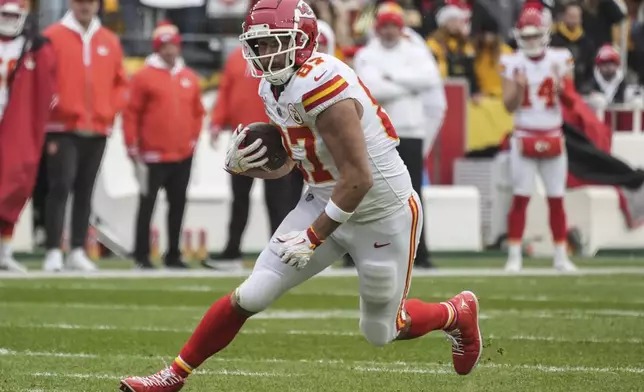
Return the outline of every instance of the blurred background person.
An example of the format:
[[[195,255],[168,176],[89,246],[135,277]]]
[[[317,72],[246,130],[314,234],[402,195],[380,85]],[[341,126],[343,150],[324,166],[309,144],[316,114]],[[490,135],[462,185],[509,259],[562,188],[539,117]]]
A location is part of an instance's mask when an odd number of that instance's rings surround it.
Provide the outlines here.
[[[574,60],[574,77],[575,87],[581,94],[585,93],[584,89],[592,78],[594,62],[594,58],[597,48],[595,44],[589,36],[587,36],[582,26],[582,10],[578,3],[574,2],[569,2],[563,6],[561,21],[556,24],[551,39],[551,46],[565,48],[571,52]]]
[[[501,98],[502,92],[502,80],[499,71],[501,55],[512,53],[512,49],[508,45],[503,42],[503,39],[498,30],[498,25],[495,20],[491,19],[481,25],[481,33],[474,38],[474,47],[475,51],[474,68],[481,95],[490,97]]]
[[[585,33],[597,47],[613,42],[613,26],[616,26],[623,21],[627,14],[627,5],[631,2],[622,0],[581,0],[580,4],[582,8],[582,25]]]
[[[336,56],[336,48],[335,35],[330,25],[322,20],[318,20],[318,28],[319,32],[318,41],[318,46],[317,51],[323,53],[328,54],[332,56]]]
[[[50,43],[40,35],[31,23],[28,7],[24,0],[0,0],[0,77],[2,78],[0,86],[0,270],[7,270],[15,272],[26,272],[26,268],[13,258],[12,239],[15,225],[24,206],[31,196],[38,172],[44,138],[44,129],[49,117],[56,86],[55,55]]]
[[[246,125],[256,122],[268,123],[269,119],[265,113],[263,102],[258,94],[260,79],[253,78],[248,69],[248,63],[243,57],[241,45],[229,57],[226,62],[215,104],[212,111],[211,124],[211,133],[213,142],[217,140],[219,134],[225,129],[231,129],[239,124]],[[252,177],[231,174],[232,201],[227,243],[223,251],[210,259],[202,261],[203,266],[214,269],[233,270],[242,268],[241,242],[248,220],[251,192],[254,181]],[[285,217],[296,205],[302,194],[303,179],[297,168],[293,173],[278,179],[264,181],[264,194],[270,225],[271,235],[275,232]]]
[[[469,35],[467,27],[468,15],[464,10],[454,5],[446,5],[436,15],[438,27],[436,31],[428,37],[427,44],[435,58],[442,78],[457,77],[462,77],[468,80],[472,101],[476,103],[480,102],[480,90],[478,81],[474,69],[474,63],[475,53],[474,48],[469,39]]]
[[[434,13],[433,18],[430,18],[431,27],[430,31],[434,31],[441,26],[440,17],[441,11],[448,7],[455,7],[460,9],[463,13],[464,18],[463,29],[464,34],[474,36],[480,33],[482,24],[489,23],[490,19],[498,18],[499,20],[510,15],[514,12],[518,15],[518,10],[499,4],[499,0],[434,0]],[[510,0],[517,2],[518,0]]]
[[[99,5],[99,0],[70,0],[70,8],[61,21],[47,28],[44,34],[51,42],[56,53],[58,100],[47,126],[46,151],[48,186],[45,217],[47,251],[43,267],[47,271],[59,271],[63,269],[63,256],[61,245],[68,195],[73,192],[70,246],[71,250],[64,267],[88,271],[95,270],[96,266],[87,256],[84,249],[89,222],[94,185],[106,145],[106,141],[116,115],[124,107],[127,84],[123,63],[123,56],[118,37],[102,26],[97,16]]]
[[[309,4],[319,21],[324,21],[327,25],[331,27],[334,33],[335,40],[340,47],[349,46],[353,44],[350,19],[345,2],[332,0],[307,0],[308,5]]]
[[[587,98],[588,103],[595,109],[605,109],[610,105],[627,103],[632,104],[637,90],[637,86],[627,84],[623,70],[621,68],[621,60],[620,55],[612,45],[606,44],[599,49],[595,58],[595,66],[593,72],[593,76],[585,90],[590,92]]]
[[[370,90],[375,99],[382,105],[392,122],[400,139],[398,150],[409,171],[414,189],[421,195],[424,167],[424,152],[423,145],[430,134],[436,134],[441,127],[446,108],[446,104],[441,76],[433,58],[426,48],[416,44],[403,36],[403,14],[393,7],[387,11],[378,12],[376,22],[376,37],[357,53],[354,63],[356,72]],[[431,267],[423,230],[415,261],[416,267]],[[431,113],[425,113],[425,93],[432,91],[435,106]]]
[[[197,75],[186,66],[180,55],[181,38],[176,26],[163,22],[153,32],[153,47],[155,52],[147,57],[145,66],[131,78],[130,97],[124,112],[124,132],[128,153],[134,164],[140,186],[139,206],[136,223],[136,237],[134,255],[136,266],[145,269],[154,268],[150,260],[150,225],[158,193],[161,187],[165,190],[169,208],[167,218],[168,248],[164,258],[164,265],[169,268],[188,268],[183,261],[179,245],[186,202],[186,194],[190,178],[194,152],[202,127],[205,112],[201,100],[201,91]]]

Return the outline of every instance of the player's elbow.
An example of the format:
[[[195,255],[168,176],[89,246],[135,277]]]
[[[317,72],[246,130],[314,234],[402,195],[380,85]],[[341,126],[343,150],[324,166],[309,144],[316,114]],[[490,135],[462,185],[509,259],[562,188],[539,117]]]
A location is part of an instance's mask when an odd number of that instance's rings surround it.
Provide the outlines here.
[[[373,184],[373,178],[371,173],[367,170],[354,170],[347,176],[348,181],[351,185],[351,187],[356,193],[365,194],[372,188]]]

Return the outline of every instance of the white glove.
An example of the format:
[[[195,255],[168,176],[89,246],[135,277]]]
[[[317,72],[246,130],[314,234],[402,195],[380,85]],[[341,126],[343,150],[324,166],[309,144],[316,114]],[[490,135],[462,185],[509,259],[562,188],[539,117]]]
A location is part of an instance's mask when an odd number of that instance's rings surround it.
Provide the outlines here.
[[[303,231],[295,231],[284,234],[275,238],[274,242],[282,244],[281,245],[278,251],[278,256],[281,257],[282,262],[299,270],[305,267],[308,263],[315,250],[321,243],[320,239],[315,238],[315,234],[310,235],[309,232],[312,229],[308,229]],[[317,245],[313,243],[317,241]]]
[[[240,124],[231,136],[226,155],[225,166],[225,170],[231,173],[236,174],[244,172],[250,169],[261,167],[268,162],[268,158],[264,157],[267,150],[266,146],[262,146],[262,140],[258,139],[250,145],[240,149],[240,146],[243,142],[249,129]]]

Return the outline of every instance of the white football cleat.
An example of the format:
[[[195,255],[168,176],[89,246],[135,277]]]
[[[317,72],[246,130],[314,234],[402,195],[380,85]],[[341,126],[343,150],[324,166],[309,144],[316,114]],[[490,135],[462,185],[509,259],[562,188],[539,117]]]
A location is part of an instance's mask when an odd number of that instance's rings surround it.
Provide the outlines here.
[[[47,251],[43,265],[43,271],[48,272],[58,272],[62,271],[64,266],[63,263],[63,255],[61,249],[52,249]]]
[[[66,260],[65,267],[69,270],[74,270],[90,272],[97,271],[98,269],[92,260],[88,258],[85,252],[82,248],[76,248],[71,251]]]
[[[201,263],[204,268],[211,269],[218,271],[225,272],[232,272],[230,273],[240,272],[244,270],[243,262],[240,258],[238,259],[231,259],[218,258],[214,259],[210,259],[204,260]]]
[[[555,258],[553,264],[555,269],[560,272],[574,272],[578,270],[576,266],[571,260],[566,257],[564,258]]]
[[[522,260],[520,259],[508,259],[505,265],[505,271],[511,273],[517,273],[521,271],[522,269]]]
[[[10,241],[7,241],[0,239],[0,270],[5,270],[11,272],[24,273],[28,272],[26,268],[13,258],[13,253]]]
[[[25,267],[12,257],[10,256],[8,257],[0,257],[0,270],[6,270],[10,272],[23,273],[27,273],[27,268]]]

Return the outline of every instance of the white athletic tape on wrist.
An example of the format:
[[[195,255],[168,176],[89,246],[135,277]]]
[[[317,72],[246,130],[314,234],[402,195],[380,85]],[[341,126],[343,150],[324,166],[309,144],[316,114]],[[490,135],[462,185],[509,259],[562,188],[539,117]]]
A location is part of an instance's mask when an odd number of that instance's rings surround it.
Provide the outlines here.
[[[354,212],[346,212],[340,208],[330,199],[325,208],[325,213],[333,220],[339,223],[344,223],[350,219]]]

